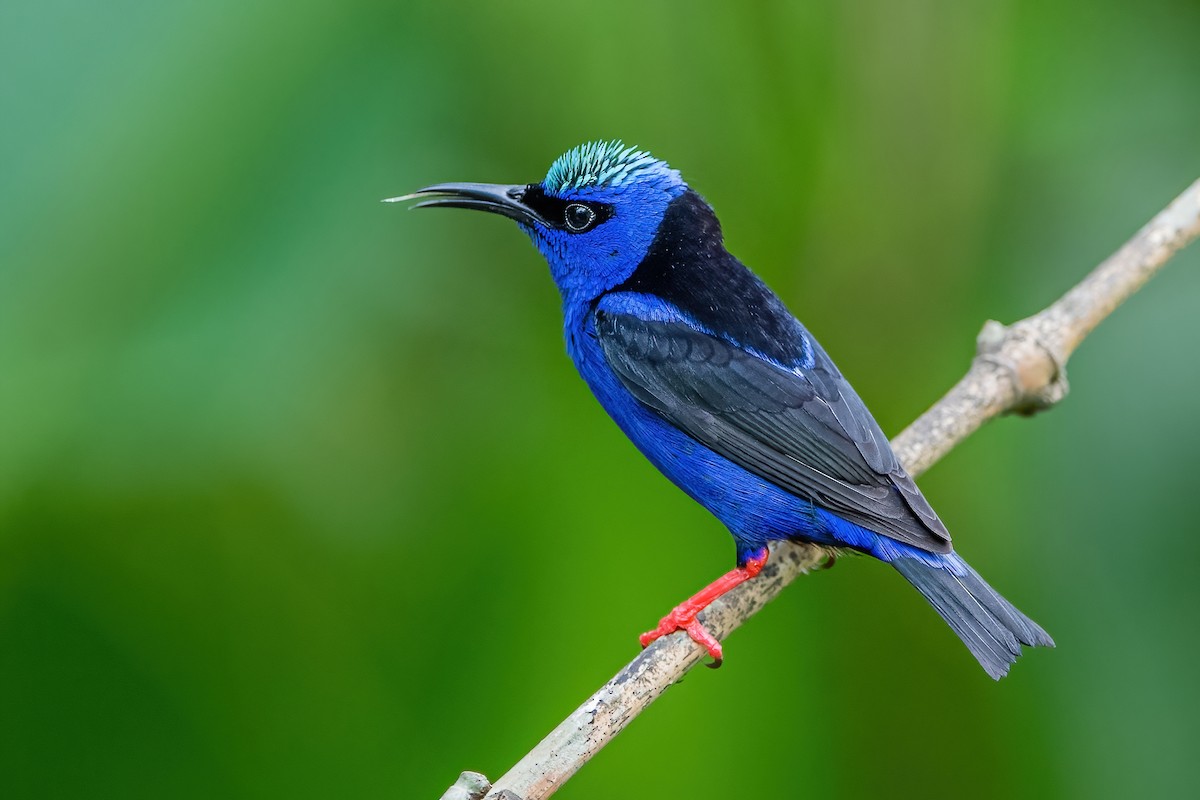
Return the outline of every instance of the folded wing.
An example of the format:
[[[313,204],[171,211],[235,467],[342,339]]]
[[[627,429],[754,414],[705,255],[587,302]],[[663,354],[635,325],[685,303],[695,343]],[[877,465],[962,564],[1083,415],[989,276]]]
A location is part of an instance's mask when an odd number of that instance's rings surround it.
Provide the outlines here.
[[[748,471],[865,528],[929,552],[951,552],[950,535],[912,480],[899,464],[887,440],[870,413],[821,348],[810,338],[811,366],[792,371],[679,321],[651,321],[631,314],[596,311],[595,328],[606,360],[626,388],[639,400],[698,441]]]

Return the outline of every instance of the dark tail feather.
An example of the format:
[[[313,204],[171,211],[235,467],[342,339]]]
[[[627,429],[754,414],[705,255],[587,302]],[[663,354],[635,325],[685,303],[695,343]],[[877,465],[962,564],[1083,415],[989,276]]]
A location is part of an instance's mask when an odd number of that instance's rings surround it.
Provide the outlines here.
[[[1021,653],[1021,645],[1054,647],[1054,643],[1049,635],[995,591],[964,561],[955,554],[950,554],[946,569],[931,566],[920,560],[909,558],[896,559],[892,564],[933,606],[965,644],[989,675],[995,679],[1003,677]],[[962,574],[956,575],[949,569],[956,569]]]

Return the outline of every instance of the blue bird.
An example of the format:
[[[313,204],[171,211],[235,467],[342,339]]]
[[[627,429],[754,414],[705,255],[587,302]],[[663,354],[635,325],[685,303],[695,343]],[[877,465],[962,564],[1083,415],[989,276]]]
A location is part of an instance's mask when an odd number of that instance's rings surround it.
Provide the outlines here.
[[[641,638],[642,645],[683,629],[720,664],[723,648],[696,618],[715,598],[763,570],[772,540],[794,540],[866,553],[893,566],[931,603],[992,678],[1002,678],[1021,653],[1021,646],[1054,646],[1050,637],[981,579],[953,549],[947,529],[897,459],[878,423],[817,341],[757,276],[725,249],[720,225],[710,205],[662,160],[616,141],[585,143],[556,159],[542,182],[525,185],[450,183],[435,185],[390,201],[420,200],[414,207],[455,207],[492,212],[514,219],[541,252],[561,293],[567,350],[582,377],[616,424],[663,474],[727,526],[736,543],[736,568],[676,608]]]

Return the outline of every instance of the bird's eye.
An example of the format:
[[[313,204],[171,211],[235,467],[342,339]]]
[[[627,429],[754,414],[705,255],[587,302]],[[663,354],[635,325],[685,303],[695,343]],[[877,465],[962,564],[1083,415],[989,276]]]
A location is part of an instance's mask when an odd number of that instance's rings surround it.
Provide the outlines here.
[[[597,219],[597,214],[593,209],[586,205],[578,203],[573,203],[566,206],[564,213],[564,222],[567,229],[573,233],[580,233],[586,231],[594,225]]]

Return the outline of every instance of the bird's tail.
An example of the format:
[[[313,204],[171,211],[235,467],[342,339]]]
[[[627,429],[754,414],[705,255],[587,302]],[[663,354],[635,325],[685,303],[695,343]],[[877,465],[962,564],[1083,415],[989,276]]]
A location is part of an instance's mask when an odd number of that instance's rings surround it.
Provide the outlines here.
[[[955,553],[944,557],[945,567],[937,567],[915,558],[900,558],[890,562],[933,606],[959,637],[989,675],[997,680],[1005,675],[1021,653],[1021,645],[1054,647],[1054,642],[1048,634],[989,586],[971,567]]]

